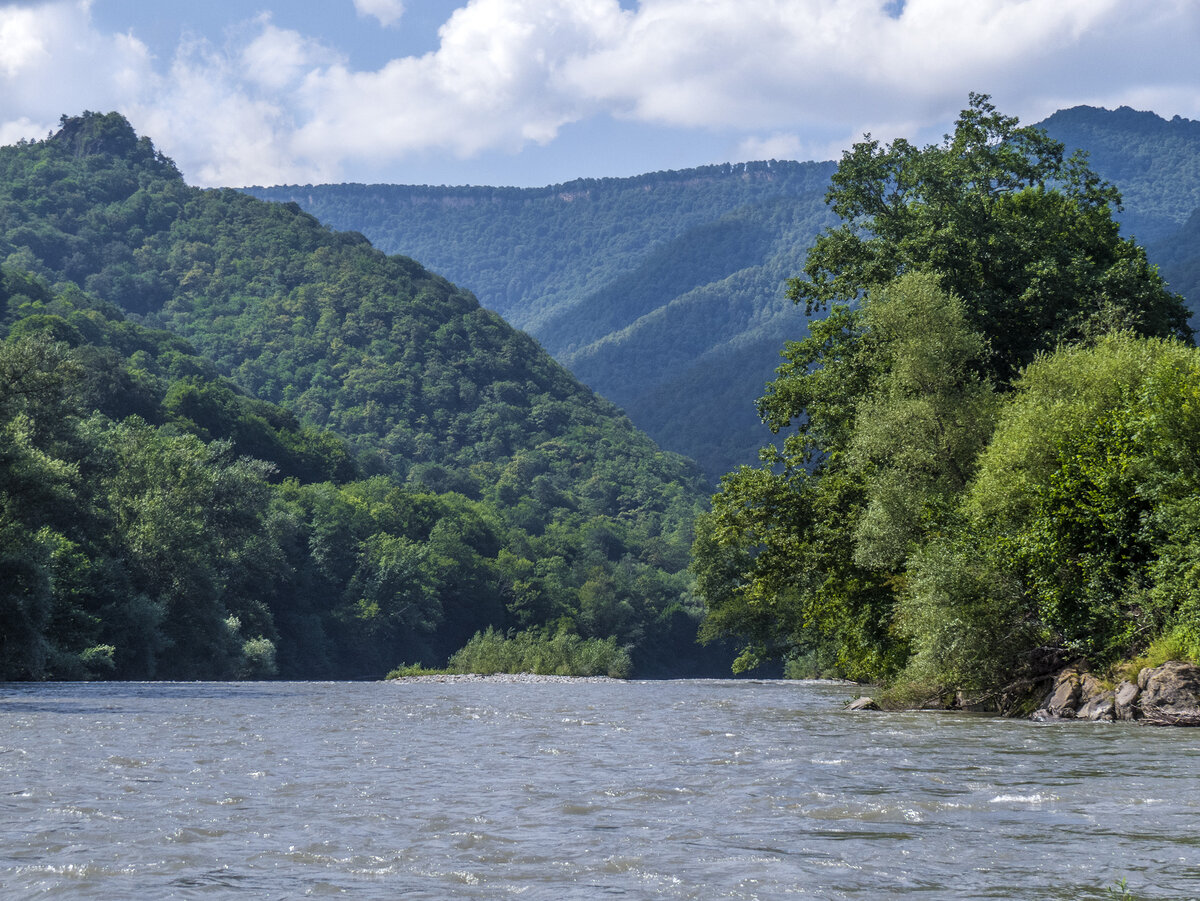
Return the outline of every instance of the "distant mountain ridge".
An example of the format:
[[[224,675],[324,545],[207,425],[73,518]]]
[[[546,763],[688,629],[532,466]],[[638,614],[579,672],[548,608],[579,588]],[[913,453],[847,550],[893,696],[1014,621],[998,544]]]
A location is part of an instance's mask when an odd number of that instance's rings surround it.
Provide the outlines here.
[[[1112,110],[1086,106],[1079,106],[1057,112],[1038,124],[1069,149],[1087,150],[1090,164],[1100,175],[1118,186],[1122,193],[1124,209],[1117,217],[1126,232],[1147,246],[1173,235],[1200,205],[1200,122],[1176,116],[1168,120],[1152,112],[1135,110],[1127,106]]]
[[[481,303],[532,334],[592,388],[624,408],[663,447],[695,458],[712,478],[755,455],[763,436],[753,404],[777,364],[781,337],[803,335],[805,317],[782,296],[786,278],[799,270],[812,235],[833,221],[822,199],[835,164],[772,161],[649,174],[626,179],[584,179],[540,189],[344,185],[246,189],[259,198],[296,203],[334,227],[361,231],[383,250],[413,255],[476,293]],[[705,403],[705,415],[697,415],[696,401]]]
[[[360,231],[385,252],[411,254],[475,293],[483,304],[529,332],[593,389],[618,404],[663,447],[693,457],[713,479],[741,463],[750,463],[770,436],[758,420],[754,405],[778,363],[781,346],[806,334],[805,316],[784,298],[786,279],[801,272],[806,251],[817,234],[833,221],[823,198],[836,163],[767,161],[647,174],[625,179],[584,179],[538,189],[372,185],[288,186],[246,189],[260,198],[294,202],[335,228]],[[1119,217],[1124,229],[1144,242],[1170,282],[1194,304],[1200,300],[1200,265],[1189,217],[1200,205],[1200,123],[1122,108],[1112,111],[1083,106],[1057,112],[1039,124],[1068,147],[1088,150],[1094,170],[1121,188],[1126,205]]]

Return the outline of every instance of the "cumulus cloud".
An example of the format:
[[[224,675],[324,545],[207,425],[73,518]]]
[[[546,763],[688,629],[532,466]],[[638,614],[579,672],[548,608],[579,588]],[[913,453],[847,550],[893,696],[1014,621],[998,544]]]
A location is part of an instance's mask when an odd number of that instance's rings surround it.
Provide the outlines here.
[[[612,0],[574,0],[570,2],[539,2],[535,0],[477,0],[454,13],[440,31],[440,46],[434,53],[394,60],[375,72],[353,72],[339,66],[311,74],[300,95],[310,118],[297,135],[297,146],[309,154],[324,155],[341,146],[350,155],[376,159],[435,147],[465,157],[493,147],[517,150],[528,142],[543,143],[553,139],[561,126],[602,108],[561,77],[567,61],[584,56],[618,35],[622,13]]]
[[[364,71],[313,36],[276,26],[269,15],[259,15],[226,32],[221,42],[184,35],[171,58],[155,60],[133,35],[105,33],[94,24],[87,1],[54,0],[36,5],[0,5],[0,138],[42,136],[62,111],[121,108],[197,181],[208,185],[342,179],[422,154],[463,157],[551,142],[567,124],[598,116],[722,136],[741,157],[830,157],[867,129],[885,139],[930,125],[945,127],[971,90],[992,92],[1001,108],[1030,121],[1074,103],[1128,104],[1200,118],[1194,48],[1200,38],[1200,5],[1188,0],[1135,4],[1117,0],[909,0],[901,6],[884,0],[643,0],[632,10],[615,0],[469,0],[442,25],[436,49]],[[357,13],[391,26],[404,14],[400,0],[354,0]]]
[[[0,5],[0,136],[40,138],[56,125],[61,113],[86,109],[112,109],[129,103],[154,80],[150,55],[145,45],[128,34],[100,34],[90,26],[89,2],[58,2],[35,5]]]
[[[293,86],[308,73],[319,66],[342,63],[341,57],[318,41],[304,36],[295,31],[274,27],[270,15],[263,13],[254,21],[260,30],[240,52],[240,74],[250,82],[271,91],[282,91]]]
[[[275,75],[259,75],[263,59],[255,53],[273,54],[289,40],[272,33],[272,26],[265,22],[262,34],[276,46],[268,51],[254,41],[241,53],[228,53],[199,38],[184,40],[154,93],[129,105],[125,111],[138,130],[153,137],[155,144],[175,158],[190,181],[203,185],[240,185],[305,179],[312,173],[322,179],[337,176],[337,164],[298,158],[289,146],[296,122],[286,94],[263,90],[302,77],[299,70],[283,65]]]
[[[405,8],[403,0],[354,0],[355,7],[359,15],[365,17],[372,17],[378,20],[383,27],[388,27],[396,23],[402,18]]]

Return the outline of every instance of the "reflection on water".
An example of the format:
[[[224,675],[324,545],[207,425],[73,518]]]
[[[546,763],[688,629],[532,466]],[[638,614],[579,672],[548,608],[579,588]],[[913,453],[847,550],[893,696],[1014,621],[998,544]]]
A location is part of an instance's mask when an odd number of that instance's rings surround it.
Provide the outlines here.
[[[845,713],[846,685],[697,681],[617,684],[364,684],[360,683],[7,685],[0,687],[0,891],[3,898],[297,898],[351,894],[357,899],[562,898],[945,898],[1103,899],[1122,877],[1138,898],[1200,898],[1200,731],[1089,724],[1039,724],[943,714]]]

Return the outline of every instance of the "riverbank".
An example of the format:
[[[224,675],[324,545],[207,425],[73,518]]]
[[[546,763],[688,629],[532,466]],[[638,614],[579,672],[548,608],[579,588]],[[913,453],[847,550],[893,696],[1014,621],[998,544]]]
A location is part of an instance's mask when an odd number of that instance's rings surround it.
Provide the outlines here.
[[[391,683],[462,683],[483,682],[513,684],[571,683],[618,683],[626,680],[605,676],[592,676],[582,677],[525,673],[509,674],[503,673],[485,675],[481,674],[426,674],[398,677],[385,680]]]
[[[919,705],[906,709],[936,709],[965,711],[1041,721],[1079,720],[1097,722],[1128,721],[1153,725],[1200,726],[1200,666],[1185,661],[1169,660],[1157,666],[1141,668],[1135,679],[1122,679],[1114,685],[1097,676],[1083,663],[1074,664],[1037,680],[974,698],[961,691],[954,693],[953,700],[943,704]],[[870,697],[862,696],[848,703],[846,709],[859,711],[881,710],[880,704]]]
[[[1200,667],[1187,662],[1172,660],[1155,667],[1144,667],[1138,672],[1136,680],[1124,679],[1111,688],[1082,665],[1066,668],[1057,674],[1052,687],[1031,717],[1038,720],[1075,719],[1095,721],[1139,721],[1155,725],[1200,726]]]

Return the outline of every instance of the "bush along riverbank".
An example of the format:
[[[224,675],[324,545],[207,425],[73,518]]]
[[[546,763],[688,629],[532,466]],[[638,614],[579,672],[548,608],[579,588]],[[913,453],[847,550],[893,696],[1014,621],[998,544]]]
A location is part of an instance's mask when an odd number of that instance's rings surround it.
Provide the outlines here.
[[[632,662],[627,650],[616,643],[616,639],[584,639],[563,629],[551,633],[547,628],[506,634],[494,629],[488,629],[475,635],[467,644],[450,658],[445,668],[432,669],[416,665],[402,665],[388,673],[388,680],[426,677],[520,675],[581,678],[600,677],[628,679],[632,671]]]

